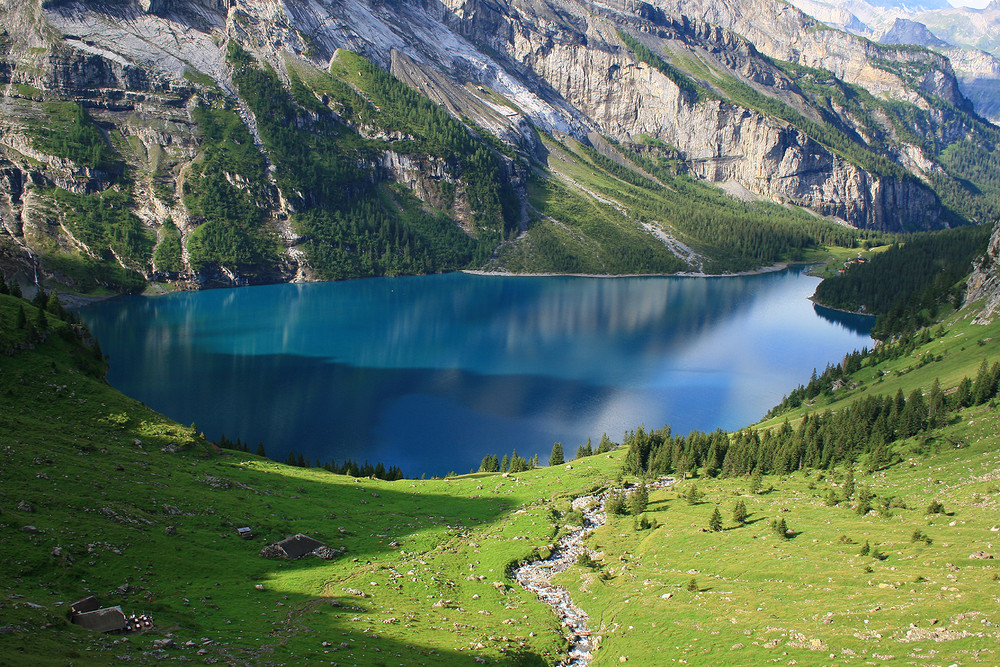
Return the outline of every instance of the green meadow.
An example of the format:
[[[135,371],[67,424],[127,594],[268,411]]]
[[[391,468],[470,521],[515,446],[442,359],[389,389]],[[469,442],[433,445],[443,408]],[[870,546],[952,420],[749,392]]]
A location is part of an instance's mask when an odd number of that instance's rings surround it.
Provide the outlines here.
[[[48,337],[25,350],[39,311],[29,302],[0,294],[0,555],[6,567],[0,582],[0,664],[58,665],[184,659],[203,664],[314,664],[369,665],[555,664],[567,651],[566,631],[552,612],[507,575],[513,563],[545,557],[572,520],[571,498],[638,480],[620,474],[625,449],[512,475],[484,473],[446,479],[382,481],[283,465],[257,456],[218,448],[188,427],[171,422],[105,384],[103,359],[71,333],[71,325],[47,315]],[[591,631],[602,639],[593,664],[879,664],[997,664],[1000,574],[996,559],[969,558],[980,551],[1000,557],[1000,457],[995,403],[953,412],[947,425],[893,445],[900,461],[871,475],[856,471],[854,494],[847,499],[845,467],[763,477],[756,492],[751,479],[692,477],[652,494],[644,517],[614,516],[586,540],[594,557],[556,577],[590,616]],[[875,367],[865,366],[841,388],[787,414],[793,422],[805,410],[839,409],[859,395],[928,388],[936,377],[946,391],[997,355],[1000,325],[978,326],[960,311],[911,353]],[[97,635],[68,622],[68,604],[87,595],[154,618],[154,630],[130,635]],[[261,547],[301,531],[342,552],[333,559],[269,560],[259,556]],[[873,492],[875,510],[860,516],[855,509],[862,488]],[[732,518],[738,499],[747,507],[745,523]],[[708,529],[715,508],[723,518],[722,531]],[[771,525],[783,518],[789,531],[781,537]],[[236,536],[241,526],[253,528],[252,540]],[[692,484],[701,492],[696,503],[687,501]],[[173,647],[153,645],[169,637]]]

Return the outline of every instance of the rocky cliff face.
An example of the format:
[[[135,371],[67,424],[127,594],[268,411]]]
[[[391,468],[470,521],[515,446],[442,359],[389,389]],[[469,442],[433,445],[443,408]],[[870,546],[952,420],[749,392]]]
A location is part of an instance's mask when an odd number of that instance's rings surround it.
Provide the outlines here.
[[[994,228],[988,247],[984,255],[975,263],[973,272],[968,280],[965,300],[966,304],[981,303],[983,307],[976,317],[975,322],[982,324],[990,323],[1000,311],[1000,220]]]
[[[682,165],[681,170],[706,183],[734,184],[748,196],[802,207],[852,226],[888,230],[926,229],[947,224],[937,187],[952,174],[933,152],[974,132],[965,115],[970,108],[945,57],[931,52],[880,46],[825,27],[787,4],[765,0],[719,3],[706,0],[568,2],[456,0],[323,1],[233,0],[5,0],[0,3],[0,84],[4,85],[0,126],[0,209],[8,266],[28,266],[23,256],[48,257],[68,253],[188,285],[321,278],[311,259],[331,252],[357,254],[360,247],[303,227],[304,204],[323,199],[287,188],[269,131],[236,82],[227,46],[240,43],[294,93],[295,81],[323,76],[341,49],[358,53],[444,107],[492,151],[508,200],[499,237],[529,230],[525,178],[546,156],[542,135],[591,143],[588,137],[607,136],[626,152],[640,146]],[[311,83],[315,97],[292,123],[301,130],[339,123],[369,143],[352,161],[377,188],[394,183],[421,203],[428,215],[444,214],[473,241],[486,243],[485,217],[499,215],[475,188],[471,161],[413,150],[413,132],[366,126],[363,115],[352,120],[334,96]],[[276,241],[277,255],[258,247],[254,269],[204,253],[212,209],[195,200],[215,147],[203,123],[210,108],[234,111],[263,157],[266,171],[255,176],[224,165],[225,181],[259,212],[232,228]],[[63,147],[43,131],[68,100],[79,103],[118,159],[99,163]],[[124,192],[142,229],[120,219],[110,238],[76,216],[62,191],[88,197]],[[909,107],[921,121],[911,128],[892,110]],[[658,60],[640,57],[622,35],[645,46]],[[607,141],[597,144],[612,159],[630,166]],[[347,84],[371,102],[363,84]],[[129,253],[113,239],[129,238]],[[896,108],[869,101],[891,99]]]

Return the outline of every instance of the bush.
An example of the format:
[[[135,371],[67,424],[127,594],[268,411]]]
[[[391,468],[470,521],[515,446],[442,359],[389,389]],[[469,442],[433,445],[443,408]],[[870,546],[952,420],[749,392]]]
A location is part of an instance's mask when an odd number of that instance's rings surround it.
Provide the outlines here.
[[[688,591],[693,592],[699,592],[700,588],[697,582],[696,578],[692,577],[689,581],[686,587]]]
[[[934,499],[927,507],[926,514],[942,514],[946,513],[944,504]]]
[[[619,489],[612,489],[609,494],[605,504],[605,507],[607,514],[623,515],[627,514],[627,508],[625,495],[623,491]]]
[[[647,488],[643,483],[638,488],[629,495],[628,500],[628,507],[631,514],[637,516],[643,513],[648,508],[649,496]]]

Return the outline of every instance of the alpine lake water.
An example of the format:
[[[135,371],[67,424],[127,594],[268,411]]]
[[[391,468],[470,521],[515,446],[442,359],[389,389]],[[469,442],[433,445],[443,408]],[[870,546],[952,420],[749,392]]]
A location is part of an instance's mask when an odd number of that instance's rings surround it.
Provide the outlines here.
[[[481,276],[462,273],[324,283],[288,284],[112,299],[79,311],[110,358],[109,383],[180,423],[193,423],[210,438],[240,439],[253,449],[262,441],[270,458],[282,461],[291,449],[313,462],[350,459],[398,466],[409,476],[468,472],[487,454],[517,453],[547,463],[553,442],[560,441],[568,458],[591,437],[594,448],[604,432],[619,443],[627,429],[671,426],[674,432],[742,428],[759,419],[811,373],[872,342],[867,335],[874,319],[819,308],[808,300],[819,280],[795,269],[734,278],[640,277],[618,278]]]

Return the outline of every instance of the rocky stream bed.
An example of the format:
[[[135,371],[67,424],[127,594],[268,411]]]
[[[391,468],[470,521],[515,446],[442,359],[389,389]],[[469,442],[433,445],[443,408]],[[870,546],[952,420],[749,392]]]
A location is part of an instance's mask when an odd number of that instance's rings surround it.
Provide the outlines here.
[[[584,524],[561,538],[548,558],[528,563],[515,568],[512,573],[515,579],[528,590],[534,592],[541,600],[552,608],[568,631],[569,653],[559,664],[567,667],[589,664],[601,642],[601,637],[592,635],[592,630],[587,626],[588,616],[581,608],[574,604],[567,590],[550,582],[555,575],[565,571],[576,562],[580,554],[589,551],[583,543],[586,536],[607,522],[605,507],[609,492],[578,497],[572,501],[572,508],[584,513]],[[646,486],[651,489],[669,487],[675,480],[669,477],[663,477]],[[625,488],[626,496],[639,487]]]

